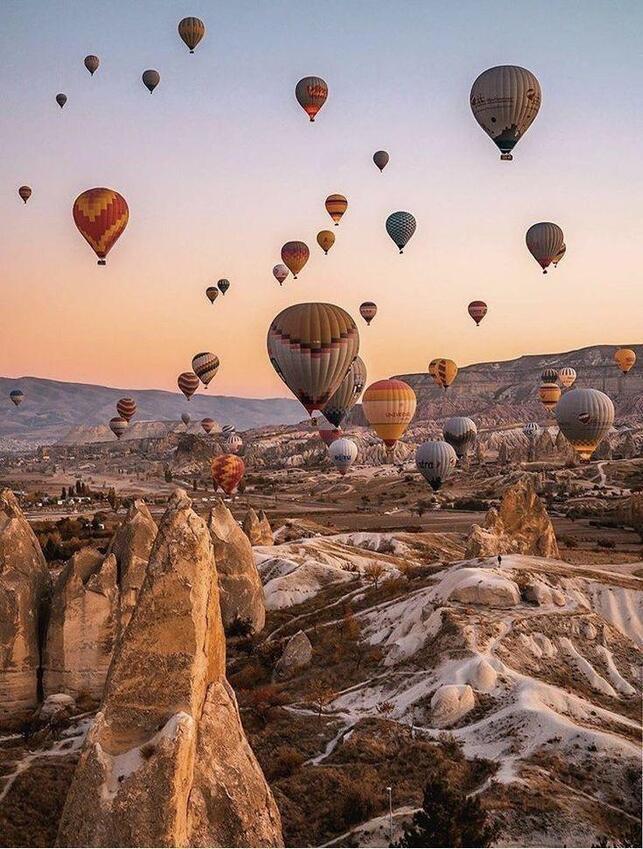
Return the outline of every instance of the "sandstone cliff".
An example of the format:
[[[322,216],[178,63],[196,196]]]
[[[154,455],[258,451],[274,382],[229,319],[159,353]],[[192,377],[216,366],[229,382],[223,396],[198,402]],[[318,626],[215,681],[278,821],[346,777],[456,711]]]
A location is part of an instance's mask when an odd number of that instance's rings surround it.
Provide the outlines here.
[[[263,509],[258,515],[253,508],[250,507],[243,520],[242,527],[252,546],[259,545],[272,545],[274,540],[271,526]]]

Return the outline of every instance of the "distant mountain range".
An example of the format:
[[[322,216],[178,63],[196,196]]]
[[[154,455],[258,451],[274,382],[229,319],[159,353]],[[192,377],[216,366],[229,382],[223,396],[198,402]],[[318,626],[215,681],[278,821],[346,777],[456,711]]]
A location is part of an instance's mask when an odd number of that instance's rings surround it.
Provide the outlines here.
[[[123,389],[29,377],[12,379],[0,377],[0,448],[7,450],[25,444],[52,444],[64,438],[72,428],[92,428],[106,424],[112,416],[116,416],[115,404],[121,397],[134,397],[138,408],[134,422],[180,421],[180,414],[187,409],[196,423],[203,417],[211,417],[221,424],[233,424],[240,430],[279,424],[293,424],[305,418],[305,411],[295,399],[279,398],[258,399],[211,395],[201,392],[187,402],[183,396],[169,391]],[[9,400],[9,391],[19,388],[25,393],[25,400],[17,409]]]

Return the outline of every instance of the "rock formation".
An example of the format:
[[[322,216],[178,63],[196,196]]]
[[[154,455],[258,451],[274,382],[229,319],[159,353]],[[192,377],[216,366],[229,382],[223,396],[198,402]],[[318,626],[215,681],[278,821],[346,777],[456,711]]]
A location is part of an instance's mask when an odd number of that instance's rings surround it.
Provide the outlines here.
[[[48,571],[39,543],[11,491],[5,488],[0,494],[0,723],[20,721],[30,715],[38,702],[38,672],[40,664],[40,644],[43,616],[43,609],[48,587]]]
[[[475,707],[475,697],[471,686],[467,684],[451,684],[438,687],[431,700],[431,717],[433,725],[439,728],[443,728],[453,724]]]
[[[255,633],[263,629],[265,622],[265,608],[263,590],[254,559],[250,541],[221,499],[217,499],[209,518],[209,528],[213,544],[219,585],[221,612],[224,628],[228,631],[236,625],[245,624]]]
[[[276,676],[280,678],[286,678],[309,664],[312,660],[313,650],[310,640],[306,634],[301,630],[290,638],[275,668]]]
[[[95,549],[84,548],[74,554],[58,577],[53,592],[49,622],[43,655],[43,682],[45,695],[65,693],[76,699],[83,697],[100,702],[116,639],[118,614],[117,563],[112,553],[105,558]]]
[[[263,509],[258,516],[254,508],[249,508],[243,521],[242,528],[249,540],[252,546],[259,545],[273,545],[273,536],[271,526]]]
[[[505,491],[499,508],[491,508],[486,515],[483,526],[474,525],[468,537],[465,558],[471,558],[513,553],[528,554],[546,557],[559,558],[559,553],[554,530],[546,510],[535,490],[531,476],[524,476]]]
[[[186,493],[179,489],[171,498],[152,551],[146,576],[124,637],[118,643],[108,677],[103,703],[85,742],[64,809],[58,836],[58,846],[283,846],[279,813],[269,788],[244,736],[234,695],[225,679],[225,640],[221,623],[216,570],[211,539],[205,522],[194,513]]]
[[[136,500],[130,507],[124,520],[112,538],[108,551],[115,556],[117,567],[117,580],[120,592],[119,631],[124,630],[130,618],[139,591],[143,581],[152,546],[157,534],[158,528],[143,500]]]

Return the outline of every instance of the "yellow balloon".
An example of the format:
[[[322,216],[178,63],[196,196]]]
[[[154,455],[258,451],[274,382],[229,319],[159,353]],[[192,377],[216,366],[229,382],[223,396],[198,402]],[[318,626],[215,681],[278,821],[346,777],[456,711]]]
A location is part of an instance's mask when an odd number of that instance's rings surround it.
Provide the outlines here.
[[[324,251],[325,254],[328,254],[328,252],[333,245],[335,241],[335,236],[332,231],[325,230],[321,230],[317,235],[317,241],[319,245]]]
[[[636,354],[632,349],[622,348],[616,351],[614,355],[614,359],[618,367],[624,375],[634,366],[636,360]]]
[[[432,364],[434,369],[433,375],[434,381],[446,391],[448,387],[452,384],[456,377],[458,372],[458,368],[453,360],[446,359],[438,359],[430,364],[430,369]]]
[[[367,388],[363,396],[362,405],[366,418],[370,425],[384,442],[388,449],[392,450],[397,440],[401,438],[415,414],[417,402],[414,390],[405,382],[397,379],[376,381]]]

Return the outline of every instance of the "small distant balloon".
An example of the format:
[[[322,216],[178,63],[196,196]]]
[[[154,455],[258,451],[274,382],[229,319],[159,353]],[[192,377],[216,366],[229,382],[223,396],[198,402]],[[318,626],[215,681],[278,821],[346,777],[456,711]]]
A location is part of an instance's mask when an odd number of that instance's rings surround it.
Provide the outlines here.
[[[210,286],[206,288],[206,295],[212,304],[216,300],[219,294],[219,289],[215,286]]]
[[[281,257],[283,262],[292,273],[294,279],[297,279],[297,274],[302,270],[309,258],[310,254],[309,249],[305,243],[300,241],[291,241],[284,244],[281,250]]]
[[[207,417],[202,419],[200,423],[203,430],[206,434],[210,434],[214,428],[216,423],[213,419]]]
[[[571,387],[574,383],[576,379],[577,375],[576,370],[570,367],[562,367],[558,373],[558,377],[562,385],[566,388]]]
[[[277,280],[281,286],[283,282],[287,277],[289,273],[288,268],[284,265],[280,263],[274,266],[272,271],[273,275]]]
[[[348,206],[348,202],[345,196],[338,194],[330,194],[325,201],[325,206],[327,211],[335,223],[337,227]]]
[[[413,235],[416,229],[416,219],[411,213],[403,211],[399,211],[391,214],[386,221],[386,229],[388,234],[399,249],[400,254]]]
[[[326,230],[321,230],[317,235],[317,242],[324,251],[326,255],[335,242],[335,236],[333,232]]]
[[[100,61],[98,56],[90,54],[85,57],[84,62],[85,67],[89,71],[92,76],[98,68],[100,64]]]
[[[614,357],[615,363],[623,374],[627,374],[635,364],[636,360],[636,354],[632,349],[624,348],[620,348],[615,352]]]
[[[389,153],[383,150],[378,150],[373,156],[373,161],[378,168],[381,173],[389,162]]]
[[[541,383],[556,383],[559,377],[559,373],[556,369],[552,368],[545,368],[541,374]]]
[[[217,284],[217,286],[222,295],[225,295],[227,291],[230,287],[230,281],[226,279],[220,279]]]
[[[371,322],[377,313],[377,306],[374,302],[366,301],[361,304],[359,308],[360,314],[369,327]]]
[[[192,369],[194,373],[206,387],[215,376],[219,368],[220,362],[218,357],[214,354],[210,352],[202,352],[195,355],[192,360]]]
[[[153,69],[149,69],[144,71],[142,75],[142,79],[143,83],[151,94],[154,90],[158,85],[160,81],[160,76],[159,72]]]
[[[299,104],[307,114],[311,122],[314,122],[317,114],[326,101],[328,94],[328,87],[326,83],[321,77],[310,76],[301,79],[297,84],[295,90],[295,95]]]
[[[432,375],[436,384],[440,386],[446,391],[456,378],[458,372],[458,368],[454,361],[449,359],[440,358],[431,363],[429,370],[434,363],[434,370]]]
[[[541,402],[547,410],[552,410],[558,403],[561,397],[561,390],[557,383],[548,382],[541,385],[538,392]]]
[[[30,197],[32,193],[32,189],[27,185],[19,186],[18,193],[23,202],[26,204]]]
[[[528,422],[523,427],[523,432],[526,437],[531,441],[533,441],[539,437],[541,432],[541,429],[538,423],[534,422]]]
[[[543,269],[543,273],[547,273],[547,267],[552,263],[556,264],[562,256],[561,249],[564,254],[564,235],[562,229],[557,225],[551,222],[540,222],[531,226],[527,231],[525,239],[529,251]]]
[[[60,93],[56,95],[56,101],[62,110],[67,101],[67,97],[64,93]]]
[[[191,417],[189,413],[184,411],[181,415],[181,419],[185,426],[188,427],[191,421]]]
[[[468,313],[478,326],[487,313],[488,309],[487,304],[483,301],[477,300],[469,303],[468,308]]]
[[[121,398],[117,403],[116,408],[118,415],[129,423],[133,416],[135,415],[137,407],[136,402],[131,398],[127,397],[125,398]]]
[[[344,476],[348,471],[358,456],[358,451],[357,447],[353,441],[345,437],[341,437],[332,441],[328,448],[328,452],[331,460],[341,475]]]
[[[179,390],[184,394],[188,401],[189,401],[199,386],[200,382],[196,374],[192,372],[185,372],[178,375],[177,383]]]
[[[427,441],[418,446],[416,450],[416,467],[434,491],[439,490],[444,482],[448,480],[452,475],[457,463],[456,453],[452,446],[444,441]]]
[[[234,432],[225,435],[222,444],[224,451],[231,454],[237,454],[243,446],[243,441],[241,437]]]
[[[180,37],[189,49],[190,54],[193,54],[196,47],[203,38],[206,30],[205,25],[202,20],[196,17],[185,17],[178,23],[178,32]]]
[[[19,389],[14,389],[9,394],[10,399],[16,407],[20,406],[24,400],[24,392]]]
[[[109,426],[111,430],[119,441],[120,439],[128,427],[128,423],[123,417],[118,416],[110,419]]]

